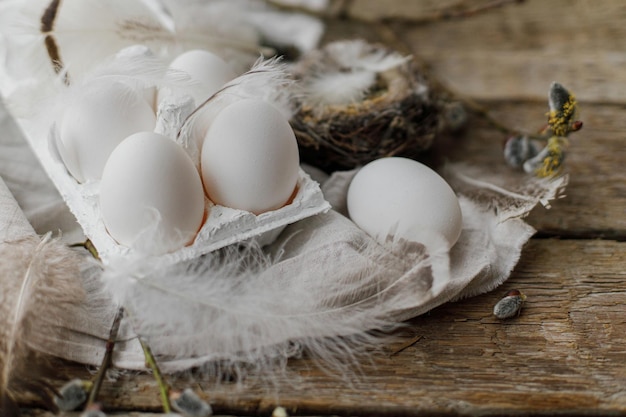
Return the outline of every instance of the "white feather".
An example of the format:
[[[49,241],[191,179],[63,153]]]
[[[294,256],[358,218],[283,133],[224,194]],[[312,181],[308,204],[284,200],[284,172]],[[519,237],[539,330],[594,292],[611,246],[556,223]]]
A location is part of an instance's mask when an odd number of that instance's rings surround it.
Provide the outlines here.
[[[362,40],[358,39],[356,40],[335,42],[328,45],[326,50],[334,61],[341,67],[346,69],[371,71],[376,72],[383,72],[398,66],[410,60],[410,57],[406,57],[392,50],[377,47]]]
[[[293,46],[297,48],[301,54],[306,53],[314,49],[319,43],[324,33],[324,24],[319,20],[311,16],[301,14],[287,13],[283,13],[271,10],[259,10],[248,13],[247,21],[254,25],[265,40],[273,45],[285,47]]]
[[[195,110],[183,123],[180,130],[178,141],[185,144],[193,159],[198,162],[200,146],[197,142],[205,137],[206,133],[216,116],[227,106],[243,99],[253,98],[266,101],[271,104],[283,114],[286,120],[290,119],[294,111],[293,99],[294,95],[293,88],[290,88],[294,82],[287,70],[287,66],[281,62],[279,58],[265,59],[261,57],[255,63],[250,70],[226,84],[217,92]],[[192,136],[197,140],[191,140]]]
[[[70,308],[80,305],[85,295],[81,284],[78,256],[64,245],[52,240],[49,234],[41,239],[37,236],[30,236],[0,244],[0,316],[4,321],[0,329],[0,413],[4,416],[14,416],[15,402],[15,394],[29,392],[41,398],[46,404],[50,405],[51,388],[44,378],[50,371],[50,363],[41,353],[41,340],[49,341],[61,337],[63,317]]]
[[[351,41],[341,41],[330,43],[320,51],[315,51],[309,55],[303,63],[305,69],[301,75],[302,81],[299,87],[307,105],[315,109],[327,105],[349,105],[363,100],[376,83],[380,73],[390,70],[406,63],[411,57],[405,57],[396,52],[370,44],[362,40],[353,40]]]
[[[6,40],[8,70],[20,80],[32,79],[49,81],[55,72],[44,41],[46,37],[53,39],[58,48],[59,57],[63,66],[70,73],[70,79],[81,75],[125,47],[139,44],[147,46],[159,56],[167,60],[186,50],[199,48],[206,49],[244,66],[249,66],[259,53],[268,51],[259,46],[259,35],[253,25],[242,20],[240,15],[249,6],[247,2],[214,1],[202,4],[165,4],[136,0],[111,0],[104,2],[96,0],[64,0],[60,2],[54,19],[48,19],[51,23],[47,30],[42,27],[42,17],[53,2],[49,0],[30,0],[26,2],[9,1],[3,8],[0,30]]]
[[[75,122],[78,115],[73,112],[92,96],[98,97],[112,86],[123,84],[121,100],[129,99],[133,101],[142,98],[153,110],[162,110],[157,108],[157,92],[163,88],[184,92],[192,89],[197,85],[186,73],[169,69],[164,61],[153,54],[147,47],[137,45],[123,49],[115,55],[106,59],[86,73],[72,81],[69,85],[59,82],[49,86],[50,92],[36,103],[32,103],[19,109],[15,105],[20,102],[14,100],[12,109],[14,113],[31,119],[40,127],[42,132],[48,133],[48,146],[53,158],[62,163],[74,174],[82,172],[76,160],[75,153],[66,149],[59,135],[59,127],[67,120]],[[174,123],[159,111],[157,115],[159,133],[165,134],[174,141],[180,127],[180,123],[171,129],[167,129],[167,123]]]
[[[434,287],[437,281],[448,279],[445,274],[432,278],[433,262],[441,263],[439,256],[429,255],[422,245],[398,242],[389,249],[381,247],[339,214],[331,213],[308,220],[309,226],[294,225],[291,234],[303,227],[307,232],[298,233],[278,243],[271,252],[265,252],[252,243],[210,254],[196,260],[165,267],[153,259],[129,259],[111,262],[103,278],[113,297],[129,310],[137,333],[148,341],[153,351],[168,361],[198,364],[213,362],[242,363],[260,367],[304,351],[337,366],[335,354],[341,353],[344,360],[376,340],[368,331],[398,325],[399,313],[435,296]],[[331,240],[327,237],[335,233],[339,240]]]
[[[181,73],[168,70],[166,64],[160,59],[152,54],[146,47],[134,46],[123,49],[115,55],[106,59],[86,73],[76,79],[69,85],[59,82],[49,86],[49,92],[36,103],[31,103],[28,109],[16,109],[15,104],[20,102],[14,100],[12,110],[20,116],[33,118],[39,126],[49,129],[62,121],[65,115],[66,110],[73,103],[79,103],[91,94],[96,93],[116,83],[120,83],[129,87],[128,92],[139,93],[151,107],[155,106],[156,91],[163,87],[182,89],[188,88],[191,83],[188,76]]]
[[[268,102],[281,111],[286,118],[290,118],[294,111],[290,87],[294,82],[289,73],[286,64],[282,63],[280,58],[274,58],[266,59],[262,57],[257,59],[251,69],[239,77],[226,84],[218,93],[206,103],[212,105],[217,102],[232,100],[234,101],[249,98],[257,98]]]
[[[308,93],[307,98],[307,103],[312,106],[327,105],[346,105],[359,102],[364,99],[366,93],[374,84],[376,80],[376,73],[369,71],[353,71],[349,72],[337,72],[321,74],[308,82],[307,89]]]
[[[183,50],[196,49],[207,49],[220,56],[232,65],[236,72],[241,73],[248,69],[260,54],[270,56],[276,53],[273,49],[262,45],[263,37],[258,28],[248,17],[251,12],[263,5],[263,1],[253,0],[214,0],[208,1],[188,0],[184,1],[176,0],[161,0],[174,25],[178,48],[177,54]]]

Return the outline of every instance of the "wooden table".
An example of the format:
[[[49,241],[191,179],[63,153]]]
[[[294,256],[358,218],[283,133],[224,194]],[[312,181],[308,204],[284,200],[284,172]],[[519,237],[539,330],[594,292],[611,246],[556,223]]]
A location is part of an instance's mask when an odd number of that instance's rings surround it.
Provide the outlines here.
[[[442,306],[411,321],[404,337],[370,354],[371,361],[362,361],[358,373],[348,381],[324,373],[305,359],[292,360],[287,374],[270,387],[256,384],[242,388],[229,381],[209,390],[202,380],[180,382],[200,391],[218,415],[269,415],[277,404],[285,407],[291,415],[415,416],[420,415],[626,415],[626,197],[626,69],[626,4],[620,1],[530,0],[462,19],[427,23],[410,22],[427,14],[429,8],[457,2],[357,0],[348,5],[348,16],[354,20],[329,22],[329,38],[362,36],[373,40],[379,36],[365,20],[399,16],[403,21],[389,25],[415,52],[417,57],[430,65],[434,74],[456,91],[481,102],[495,118],[510,126],[533,131],[545,122],[547,88],[554,79],[562,83],[578,95],[585,127],[573,135],[566,165],[571,176],[566,198],[555,202],[552,209],[537,208],[527,220],[539,231],[527,246],[509,281],[493,292]],[[159,395],[151,375],[126,375],[105,384],[100,397],[113,415],[125,416],[154,415],[159,409]],[[472,117],[469,128],[450,152],[451,159],[468,159],[489,164],[502,164],[501,150],[502,134],[478,117]],[[509,289],[519,288],[529,297],[520,316],[504,322],[492,318],[493,305]],[[83,366],[66,364],[68,375],[88,378],[89,374]],[[33,409],[28,414],[42,416],[48,413]],[[403,344],[414,343],[393,355]]]

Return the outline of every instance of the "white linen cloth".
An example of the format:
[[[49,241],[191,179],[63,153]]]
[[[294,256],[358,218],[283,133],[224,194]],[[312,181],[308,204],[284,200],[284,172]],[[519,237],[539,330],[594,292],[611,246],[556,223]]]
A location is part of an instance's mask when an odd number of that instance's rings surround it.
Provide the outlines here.
[[[370,329],[418,316],[443,303],[494,289],[508,278],[533,230],[522,218],[539,203],[546,205],[566,187],[567,176],[540,180],[520,173],[501,175],[504,164],[492,168],[472,165],[470,160],[463,164],[448,164],[441,173],[459,196],[463,217],[463,229],[460,239],[449,252],[415,243],[394,242],[380,246],[346,217],[345,196],[353,172],[338,172],[327,178],[319,175],[324,195],[334,210],[289,225],[263,253],[276,259],[248,279],[233,282],[212,277],[169,276],[157,273],[145,280],[101,279],[101,269],[92,262],[84,263],[81,276],[86,298],[68,308],[57,324],[61,331],[30,341],[30,346],[38,351],[87,364],[100,365],[112,322],[119,309],[113,297],[133,312],[133,320],[123,320],[115,348],[113,362],[119,368],[144,369],[144,358],[136,333],[147,339],[163,370],[175,372],[219,360],[264,360],[265,356],[284,358],[295,353],[292,342],[316,349],[318,354],[337,350],[324,342],[357,335],[356,341]],[[35,44],[46,65],[48,58],[40,44],[0,35],[0,66],[13,66],[13,73],[0,71],[0,90],[27,118],[16,122],[0,101],[0,245],[9,248],[21,238],[51,232],[70,244],[84,241],[83,232],[24,139],[25,126],[33,116],[35,104],[49,93],[40,82],[15,67],[25,67],[35,73],[50,67],[35,65],[25,58]],[[315,47],[323,30],[320,22],[295,15],[286,25],[282,14],[273,17],[283,25],[260,25],[257,29],[266,39],[283,40],[303,50]],[[265,10],[252,10],[247,23],[252,27],[269,18]],[[11,20],[11,9],[22,2],[13,1],[0,4],[3,20]],[[77,56],[96,63],[92,56],[83,56],[85,42],[80,41]],[[0,275],[0,290],[5,297],[12,297],[7,292],[6,277]],[[165,297],[153,288],[179,291],[175,296]],[[177,17],[193,25],[195,14],[183,15]],[[172,337],[188,326],[187,337]],[[35,10],[33,21],[39,24],[40,11]],[[69,23],[89,24],[78,19],[67,19]],[[10,318],[0,316],[0,327]],[[9,59],[9,51],[20,57]],[[87,52],[101,53],[96,47]],[[12,77],[24,77],[19,83]]]
[[[491,290],[505,281],[518,260],[523,246],[535,231],[521,219],[536,205],[556,197],[566,184],[567,177],[539,180],[525,176],[499,176],[480,167],[459,164],[448,166],[444,175],[458,194],[463,214],[463,229],[460,239],[450,252],[433,256],[428,267],[421,267],[423,248],[397,245],[390,249],[377,244],[344,216],[346,190],[353,172],[334,173],[323,185],[324,197],[334,206],[331,212],[303,220],[287,227],[268,251],[283,250],[282,259],[271,266],[261,275],[265,281],[289,297],[305,288],[315,301],[332,300],[338,308],[371,295],[366,287],[352,292],[349,300],[323,293],[337,288],[335,283],[344,281],[353,283],[363,274],[373,275],[381,287],[389,286],[388,297],[378,298],[378,304],[402,300],[402,304],[384,307],[388,321],[400,321],[419,315],[445,302]],[[5,180],[0,188],[0,234],[3,244],[33,233],[32,224],[38,234],[60,231],[65,240],[76,242],[81,238],[80,228],[75,222],[29,149],[18,127],[2,106],[0,112],[0,177]],[[67,331],[57,340],[42,341],[37,348],[53,355],[88,364],[99,364],[117,307],[103,290],[99,275],[93,268],[85,267],[84,282],[87,295],[80,312],[68,311],[65,327]],[[180,348],[166,339],[152,338],[153,350],[164,359],[161,365],[167,371],[183,370],[227,355],[218,339],[213,345],[192,348],[189,357],[170,355]],[[121,329],[113,363],[121,368],[144,369],[144,359],[132,327],[126,321]],[[269,334],[259,340],[260,347],[284,343],[286,338],[302,339],[310,336],[299,330],[292,333]],[[411,291],[415,294],[409,298],[393,298],[393,293]],[[352,320],[349,308],[344,316],[338,315],[335,320]],[[381,268],[372,273],[372,260]],[[334,336],[338,334],[312,334],[319,337]],[[365,308],[378,309],[379,305],[372,303]]]

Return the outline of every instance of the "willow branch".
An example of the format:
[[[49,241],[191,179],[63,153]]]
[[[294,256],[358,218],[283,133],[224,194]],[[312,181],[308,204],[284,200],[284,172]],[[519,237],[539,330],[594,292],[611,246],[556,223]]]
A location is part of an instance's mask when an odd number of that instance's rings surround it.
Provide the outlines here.
[[[106,344],[105,353],[100,367],[94,379],[92,388],[90,392],[86,406],[87,409],[96,403],[99,393],[107,371],[111,365],[112,361],[112,356],[120,325],[124,312],[123,308],[120,308],[117,313],[112,325]]]
[[[150,347],[139,337],[139,341],[141,345],[144,355],[146,361],[146,365],[149,366],[153,373],[153,376],[158,385],[162,403],[164,413],[167,414],[171,412],[171,405],[169,397],[169,387],[165,381],[159,368],[156,360],[154,356],[151,351]]]
[[[75,248],[78,247],[83,248],[88,251],[93,258],[99,261],[101,260],[100,258],[97,250],[91,241],[91,240],[87,239],[86,241],[79,243],[75,243],[68,246]]]

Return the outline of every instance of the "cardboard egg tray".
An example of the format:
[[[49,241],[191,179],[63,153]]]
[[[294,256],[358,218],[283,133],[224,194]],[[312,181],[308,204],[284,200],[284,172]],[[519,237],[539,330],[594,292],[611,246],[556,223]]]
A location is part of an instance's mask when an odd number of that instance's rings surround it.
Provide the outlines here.
[[[194,258],[226,246],[251,239],[257,239],[261,245],[272,242],[285,226],[303,219],[330,210],[330,205],[324,198],[318,183],[313,180],[300,168],[297,186],[297,192],[291,203],[279,209],[256,215],[246,211],[210,204],[208,208],[208,215],[193,243],[168,254],[162,255],[164,261],[176,262]],[[54,128],[31,120],[23,119],[18,121],[27,139],[48,175],[82,228],[84,233],[96,247],[104,264],[114,257],[134,255],[135,250],[117,243],[107,232],[99,208],[99,182],[79,184],[69,173],[53,147],[53,134]]]

